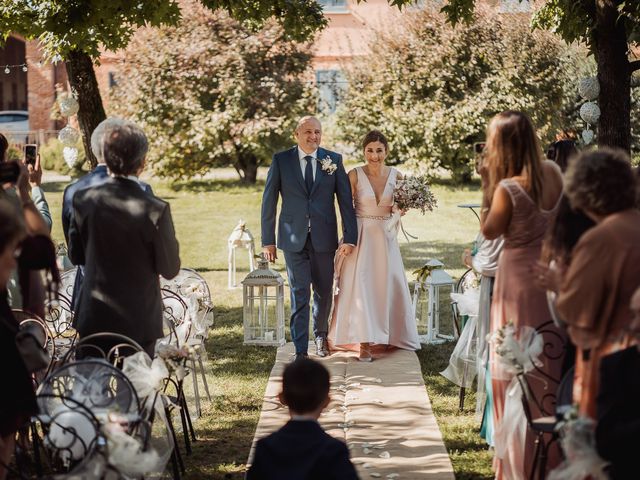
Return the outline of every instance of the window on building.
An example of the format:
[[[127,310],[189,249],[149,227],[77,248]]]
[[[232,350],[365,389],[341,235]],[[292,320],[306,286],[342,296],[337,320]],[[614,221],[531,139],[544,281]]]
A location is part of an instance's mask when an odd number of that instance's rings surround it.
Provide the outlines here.
[[[499,11],[501,13],[527,13],[532,11],[532,5],[530,0],[500,0]]]
[[[112,88],[116,86],[117,84],[117,82],[115,72],[110,71],[109,73],[108,71],[108,84],[109,88]]]
[[[324,11],[330,13],[335,13],[348,12],[347,0],[317,0],[320,5],[322,6]]]
[[[318,100],[318,110],[325,113],[333,113],[336,109],[340,101],[346,92],[348,86],[346,78],[341,70],[316,70],[316,82],[319,93]]]

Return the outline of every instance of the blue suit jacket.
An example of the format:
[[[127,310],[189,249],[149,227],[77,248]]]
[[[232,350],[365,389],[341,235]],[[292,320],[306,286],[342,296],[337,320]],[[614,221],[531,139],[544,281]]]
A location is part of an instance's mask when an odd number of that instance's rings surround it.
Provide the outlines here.
[[[357,480],[358,476],[349,458],[349,452],[345,443],[332,437],[325,432],[317,422],[311,421],[289,421],[286,425],[276,432],[258,441],[252,465],[246,476],[246,480]]]
[[[350,183],[344,168],[340,154],[321,148],[317,152],[317,164],[314,183],[311,192],[307,192],[299,161],[298,146],[274,155],[268,174],[262,201],[261,224],[262,246],[276,245],[284,251],[298,252],[303,249],[309,232],[314,249],[319,252],[331,252],[336,250],[338,245],[336,212],[334,202],[337,197],[342,222],[344,242],[357,245],[357,226]],[[331,174],[321,169],[321,161],[328,158],[337,166],[335,173]],[[275,237],[277,204],[280,195],[283,199],[278,224],[278,234],[277,243]]]

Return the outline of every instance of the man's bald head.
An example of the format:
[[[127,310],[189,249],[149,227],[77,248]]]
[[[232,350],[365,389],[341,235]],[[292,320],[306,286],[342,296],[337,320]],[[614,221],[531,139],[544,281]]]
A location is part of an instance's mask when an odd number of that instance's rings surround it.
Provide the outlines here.
[[[310,154],[317,150],[321,142],[322,130],[320,121],[315,116],[304,116],[298,121],[295,133],[295,137],[299,146],[305,153]]]

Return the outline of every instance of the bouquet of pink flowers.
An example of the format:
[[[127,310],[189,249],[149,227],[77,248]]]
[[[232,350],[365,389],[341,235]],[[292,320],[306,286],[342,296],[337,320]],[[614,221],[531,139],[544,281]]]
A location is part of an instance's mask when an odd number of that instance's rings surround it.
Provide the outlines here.
[[[419,209],[423,214],[427,211],[432,211],[437,205],[437,200],[430,188],[426,176],[408,176],[401,179],[397,180],[394,192],[394,202],[398,209],[405,211],[411,209]]]

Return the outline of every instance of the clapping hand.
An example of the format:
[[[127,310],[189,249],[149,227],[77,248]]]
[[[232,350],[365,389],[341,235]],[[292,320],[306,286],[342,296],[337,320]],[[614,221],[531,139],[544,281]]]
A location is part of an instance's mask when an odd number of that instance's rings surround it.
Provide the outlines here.
[[[555,268],[543,262],[538,262],[532,266],[532,273],[534,276],[534,282],[539,288],[557,293],[559,292],[563,276],[563,269]]]

